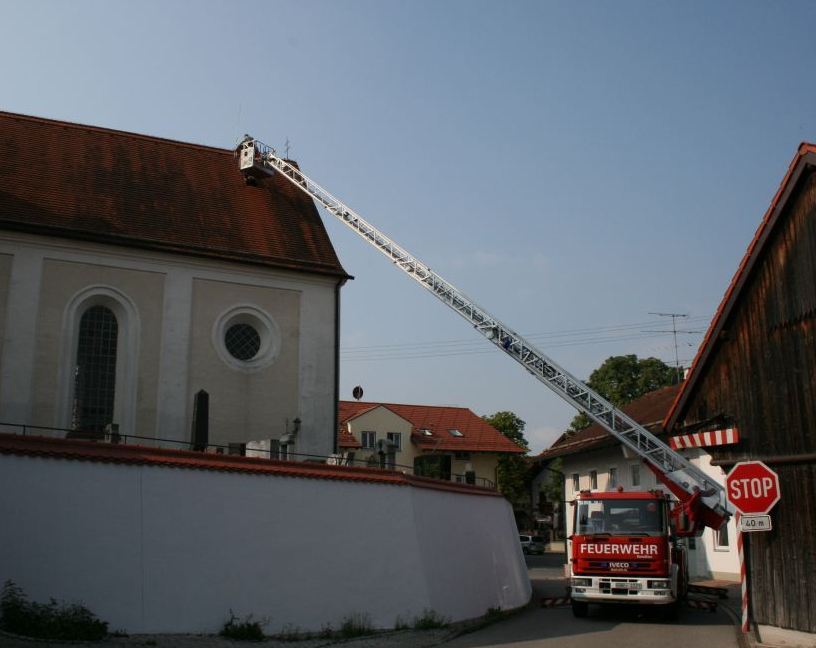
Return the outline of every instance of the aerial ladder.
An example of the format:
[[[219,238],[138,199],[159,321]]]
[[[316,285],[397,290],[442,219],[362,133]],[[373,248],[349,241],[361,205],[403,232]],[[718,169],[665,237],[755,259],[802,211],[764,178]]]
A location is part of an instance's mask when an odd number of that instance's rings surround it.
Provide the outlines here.
[[[289,160],[278,155],[274,148],[246,134],[238,146],[239,168],[249,176],[279,174],[320,204],[329,212],[388,258],[401,270],[466,320],[492,344],[516,361],[537,379],[616,438],[630,453],[640,457],[655,474],[680,501],[673,513],[679,535],[698,535],[706,527],[717,529],[728,520],[733,511],[721,485],[634,420],[553,361],[522,336],[479,305],[305,174]]]

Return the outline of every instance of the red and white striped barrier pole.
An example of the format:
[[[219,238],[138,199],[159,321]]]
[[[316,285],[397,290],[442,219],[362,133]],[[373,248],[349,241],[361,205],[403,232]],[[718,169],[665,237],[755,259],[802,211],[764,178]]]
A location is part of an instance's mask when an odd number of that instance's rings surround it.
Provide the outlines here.
[[[744,555],[743,534],[740,523],[741,515],[738,510],[735,515],[735,521],[737,533],[737,544],[740,566],[741,602],[741,629],[742,633],[749,633],[748,603],[748,594],[746,574],[746,568]]]

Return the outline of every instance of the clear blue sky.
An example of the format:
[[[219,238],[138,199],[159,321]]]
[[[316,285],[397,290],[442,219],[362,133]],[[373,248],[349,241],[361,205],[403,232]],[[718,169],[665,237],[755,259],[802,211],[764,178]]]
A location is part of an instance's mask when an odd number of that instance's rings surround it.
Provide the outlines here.
[[[144,133],[229,148],[246,132],[281,149],[288,137],[292,155],[310,175],[513,328],[536,337],[544,351],[579,377],[585,377],[608,356],[628,353],[674,360],[672,336],[640,332],[668,327],[649,311],[688,313],[687,330],[705,329],[800,140],[816,141],[816,2],[527,2],[433,1],[123,2],[119,1],[23,2],[0,1],[0,109]],[[535,452],[547,447],[573,416],[572,409],[486,343],[463,322],[333,220],[326,224],[345,268],[357,278],[343,289],[341,397],[350,398],[353,385],[363,385],[366,400],[467,406],[481,415],[508,408],[527,421],[527,436]],[[681,335],[680,359],[689,362],[702,335]]]

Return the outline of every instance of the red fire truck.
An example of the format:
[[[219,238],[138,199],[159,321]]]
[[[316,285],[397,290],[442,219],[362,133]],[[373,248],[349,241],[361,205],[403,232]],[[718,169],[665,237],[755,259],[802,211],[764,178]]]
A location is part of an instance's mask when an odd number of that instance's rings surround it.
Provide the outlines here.
[[[627,492],[620,489],[615,492],[582,491],[576,497],[574,504],[573,534],[570,538],[571,594],[573,614],[579,617],[586,616],[589,603],[627,603],[665,605],[668,616],[675,616],[678,602],[685,597],[688,583],[688,567],[685,547],[678,541],[680,537],[693,534],[693,530],[683,526],[687,521],[680,504],[672,506],[668,495],[661,491]]]

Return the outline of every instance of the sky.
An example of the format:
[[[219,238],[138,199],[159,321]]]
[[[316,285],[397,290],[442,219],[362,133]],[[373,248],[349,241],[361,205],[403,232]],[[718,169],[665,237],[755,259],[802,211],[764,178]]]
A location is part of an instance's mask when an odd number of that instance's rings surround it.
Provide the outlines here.
[[[672,320],[652,313],[680,313],[677,357],[687,366],[800,142],[816,140],[816,86],[814,82],[816,2],[561,2],[425,0],[100,1],[0,1],[0,109],[228,148],[248,133],[297,159],[303,171],[509,326],[529,337],[553,360],[583,380],[609,356],[631,353],[675,363],[675,346],[670,332]],[[321,214],[343,265],[354,278],[341,291],[341,398],[351,399],[354,385],[363,386],[365,401],[466,406],[481,415],[509,409],[527,422],[525,433],[533,453],[545,449],[569,424],[573,410],[326,212]]]

